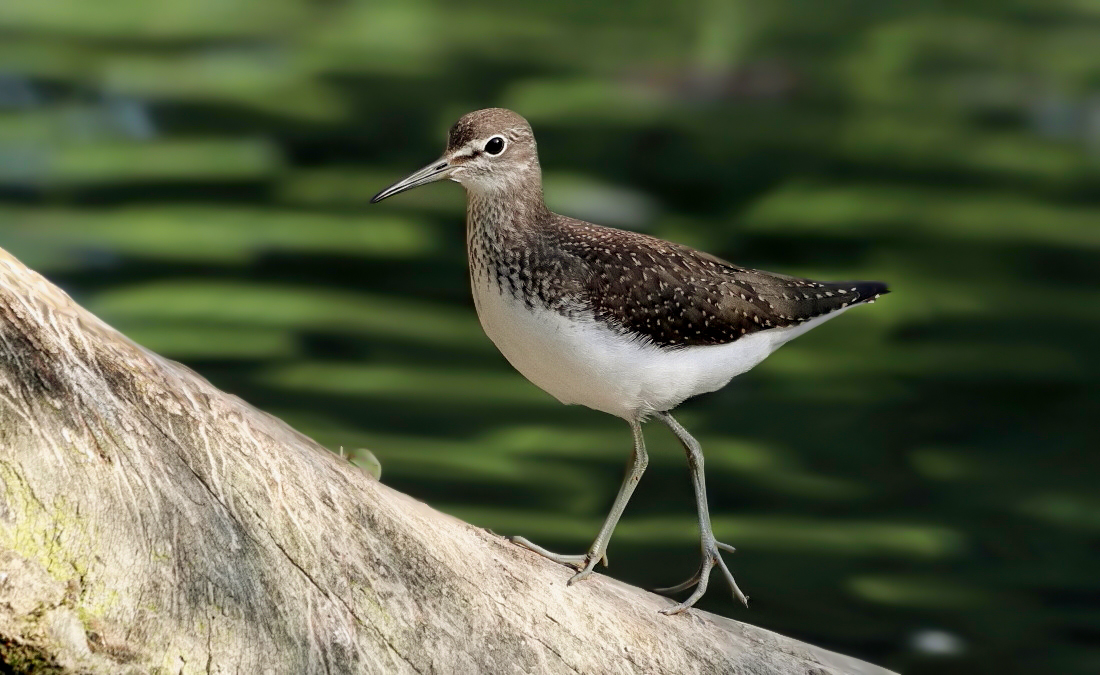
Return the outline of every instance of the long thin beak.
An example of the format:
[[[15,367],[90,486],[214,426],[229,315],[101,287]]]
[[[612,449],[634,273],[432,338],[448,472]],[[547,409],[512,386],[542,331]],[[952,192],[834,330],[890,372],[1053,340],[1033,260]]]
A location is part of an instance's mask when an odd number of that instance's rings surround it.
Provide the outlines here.
[[[453,168],[446,158],[441,159],[411,174],[403,179],[384,189],[371,198],[370,203],[376,203],[395,194],[429,183],[440,180],[447,177]]]

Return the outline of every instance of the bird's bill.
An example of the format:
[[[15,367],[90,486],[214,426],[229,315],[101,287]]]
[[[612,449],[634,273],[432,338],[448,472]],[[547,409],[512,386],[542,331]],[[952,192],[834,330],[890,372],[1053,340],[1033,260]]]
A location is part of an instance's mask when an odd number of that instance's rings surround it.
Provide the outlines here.
[[[410,189],[448,177],[453,167],[446,158],[442,158],[415,172],[384,189],[371,198],[370,203],[376,203],[391,196]]]

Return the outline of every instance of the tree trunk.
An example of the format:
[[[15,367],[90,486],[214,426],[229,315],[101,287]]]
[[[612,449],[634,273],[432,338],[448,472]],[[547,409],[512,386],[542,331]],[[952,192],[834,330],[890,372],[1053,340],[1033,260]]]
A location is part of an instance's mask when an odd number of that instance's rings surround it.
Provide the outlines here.
[[[58,289],[0,249],[0,664],[15,672],[170,673],[799,673],[886,673],[882,669],[699,610],[668,618],[656,612],[671,601],[601,576],[567,588],[569,570],[394,491],[276,419],[217,389],[189,369],[141,348],[78,306]]]

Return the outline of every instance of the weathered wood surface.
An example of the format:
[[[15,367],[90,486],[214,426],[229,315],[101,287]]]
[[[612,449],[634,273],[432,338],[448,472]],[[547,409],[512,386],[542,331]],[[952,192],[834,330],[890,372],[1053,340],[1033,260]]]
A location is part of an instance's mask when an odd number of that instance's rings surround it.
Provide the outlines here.
[[[567,588],[568,570],[388,488],[274,418],[217,389],[185,367],[144,350],[84,310],[58,289],[0,249],[0,655],[10,668],[26,672],[163,673],[746,673],[770,674],[885,673],[882,669],[734,621],[695,610],[670,618],[657,613],[671,601],[601,576]]]

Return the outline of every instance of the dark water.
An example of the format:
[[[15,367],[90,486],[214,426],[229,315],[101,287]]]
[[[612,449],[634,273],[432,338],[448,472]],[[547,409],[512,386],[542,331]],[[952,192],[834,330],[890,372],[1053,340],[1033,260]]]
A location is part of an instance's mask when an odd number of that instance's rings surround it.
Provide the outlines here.
[[[385,483],[477,524],[565,551],[584,551],[603,519],[630,455],[629,428],[607,415],[560,405],[515,374],[479,330],[466,286],[461,189],[434,185],[368,208],[373,192],[439,155],[446,126],[467,109],[504,104],[529,116],[538,134],[551,206],[563,212],[688,243],[749,266],[827,279],[882,278],[895,292],[801,337],[721,392],[685,403],[678,417],[703,443],[715,532],[740,550],[727,558],[753,606],[736,606],[718,580],[698,606],[912,673],[1100,672],[1100,468],[1097,458],[1100,231],[1100,28],[1084,3],[861,3],[701,4],[690,11],[649,2],[605,14],[576,2],[538,10],[488,2],[467,5],[267,2],[262,12],[240,0],[207,15],[173,3],[175,14],[124,3],[102,16],[40,7],[0,16],[0,243],[141,344],[189,364],[222,388],[282,417],[335,450],[368,448],[380,459]],[[612,576],[647,587],[675,584],[695,571],[698,553],[693,497],[682,452],[666,429],[648,426],[651,463],[609,550]]]

